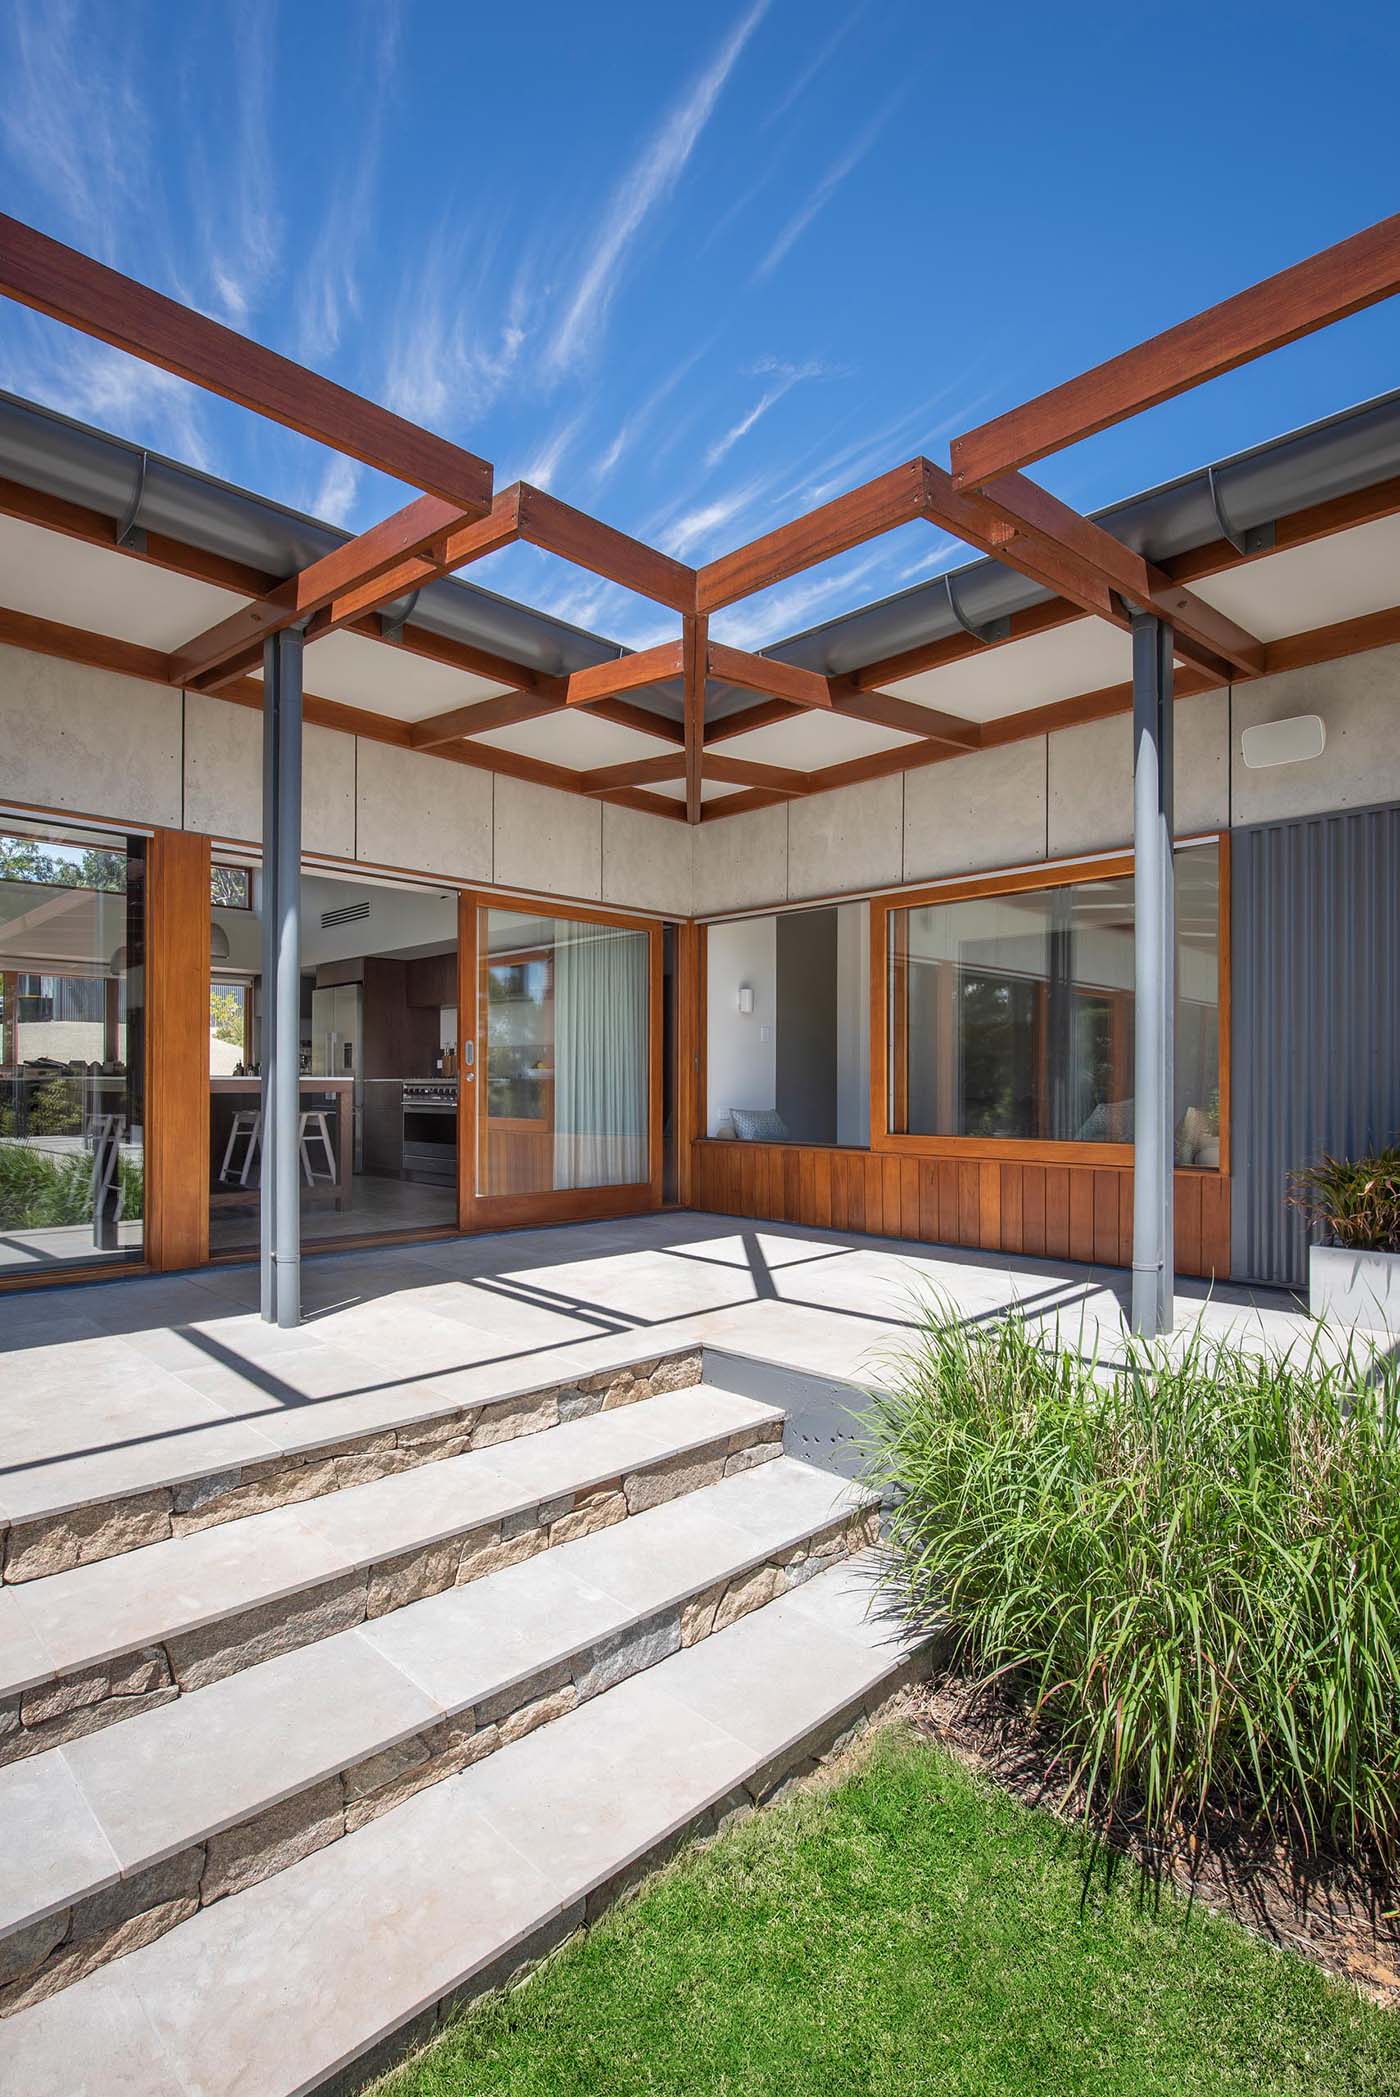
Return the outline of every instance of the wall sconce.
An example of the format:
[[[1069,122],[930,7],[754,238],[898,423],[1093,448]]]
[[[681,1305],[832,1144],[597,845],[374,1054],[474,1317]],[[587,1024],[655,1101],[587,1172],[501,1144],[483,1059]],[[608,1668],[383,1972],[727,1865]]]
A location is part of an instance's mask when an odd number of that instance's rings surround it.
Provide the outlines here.
[[[737,993],[737,1008],[741,1014],[751,1015],[754,1008],[754,993],[751,985],[746,983],[739,985]]]
[[[1326,739],[1325,725],[1321,717],[1311,714],[1254,725],[1241,732],[1241,758],[1246,769],[1262,769],[1314,759],[1323,753]]]

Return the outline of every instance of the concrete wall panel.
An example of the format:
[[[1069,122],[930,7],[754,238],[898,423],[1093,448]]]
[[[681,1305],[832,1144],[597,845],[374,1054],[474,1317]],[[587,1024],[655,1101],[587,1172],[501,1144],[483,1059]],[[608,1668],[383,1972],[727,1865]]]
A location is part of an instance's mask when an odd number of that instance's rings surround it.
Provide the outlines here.
[[[185,827],[192,831],[256,842],[262,834],[262,717],[259,712],[196,693],[185,694]],[[303,842],[306,850],[350,858],[355,854],[355,740],[347,735],[313,725],[304,729],[303,774]]]
[[[793,899],[898,883],[901,877],[901,833],[904,791],[902,776],[894,775],[792,802],[789,812],[788,894]]]
[[[357,857],[370,862],[472,881],[492,878],[492,773],[361,738],[357,740]]]
[[[1048,739],[1048,847],[1050,857],[1115,848],[1132,842],[1132,717],[1124,715],[1055,732]],[[1229,819],[1229,698],[1224,690],[1179,702],[1175,710],[1175,824],[1179,834],[1225,827]]]
[[[692,831],[694,858],[694,909],[699,915],[788,900],[788,807],[778,806],[696,826]]]
[[[495,781],[495,878],[496,883],[585,900],[601,900],[602,808],[599,802],[498,774]]]
[[[625,908],[638,908],[680,917],[689,916],[692,905],[691,837],[687,825],[605,802],[602,806],[602,901]]]
[[[1040,737],[930,765],[905,774],[904,879],[931,879],[1040,860],[1046,855],[1046,738]]]
[[[0,649],[0,739],[4,747],[3,794],[6,799],[177,828],[181,824],[180,694],[164,687],[5,646]]]
[[[1400,649],[1390,648],[1258,680],[1233,688],[1233,821],[1242,825],[1370,805],[1400,798]],[[1322,717],[1327,729],[1323,756],[1310,761],[1258,770],[1245,769],[1240,754],[1240,735],[1250,725],[1312,712]]]

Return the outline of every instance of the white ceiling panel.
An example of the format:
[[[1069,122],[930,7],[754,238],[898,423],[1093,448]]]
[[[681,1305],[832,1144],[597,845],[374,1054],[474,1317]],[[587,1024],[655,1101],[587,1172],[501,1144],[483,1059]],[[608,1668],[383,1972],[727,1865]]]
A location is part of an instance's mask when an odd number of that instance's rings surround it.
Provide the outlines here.
[[[1400,604],[1400,516],[1393,516],[1252,562],[1219,576],[1204,578],[1190,586],[1204,599],[1231,616],[1263,640],[1274,640]]]
[[[702,784],[702,799],[706,802],[721,800],[734,794],[744,792],[748,789],[723,783],[706,780]],[[684,781],[654,783],[645,790],[669,799],[684,801],[686,792]]]
[[[248,601],[240,595],[175,573],[114,549],[109,550],[0,515],[0,601],[8,608],[105,636],[170,652]]]
[[[575,707],[561,710],[514,727],[486,732],[472,740],[527,756],[582,771],[666,754],[668,746],[658,739]]]
[[[320,696],[401,720],[416,721],[495,695],[505,687],[362,636],[338,632],[310,645],[305,651],[304,680],[307,689]]]
[[[714,744],[714,755],[785,765],[804,772],[916,743],[917,739],[871,724],[840,717],[824,709],[807,709],[801,715]]]
[[[1099,619],[1086,618],[1025,640],[988,648],[968,658],[889,685],[889,691],[976,721],[992,720],[1131,679],[1131,643],[1126,632]]]

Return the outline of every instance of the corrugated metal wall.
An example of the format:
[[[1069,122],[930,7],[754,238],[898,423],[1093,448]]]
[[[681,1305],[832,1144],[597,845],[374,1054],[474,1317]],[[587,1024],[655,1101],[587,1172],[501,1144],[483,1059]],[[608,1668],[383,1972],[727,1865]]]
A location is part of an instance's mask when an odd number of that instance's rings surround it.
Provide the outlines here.
[[[1232,1270],[1235,1278],[1299,1287],[1306,1283],[1306,1237],[1301,1218],[1283,1202],[1287,1172],[1325,1150],[1346,1155],[1400,1135],[1400,806],[1391,806],[1242,828],[1232,835]]]

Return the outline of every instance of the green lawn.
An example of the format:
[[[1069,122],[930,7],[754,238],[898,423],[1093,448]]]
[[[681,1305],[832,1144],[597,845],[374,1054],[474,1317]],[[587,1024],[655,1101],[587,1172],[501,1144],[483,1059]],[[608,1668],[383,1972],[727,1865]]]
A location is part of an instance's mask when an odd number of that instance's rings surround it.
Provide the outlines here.
[[[707,1849],[682,1858],[648,1890],[567,1948],[525,1987],[475,2006],[424,2055],[380,2085],[379,2097],[562,2097],[575,2093],[695,2093],[695,2097],[900,2097],[913,2092],[978,2097],[1114,2097],[1375,2097],[1400,2090],[1400,2023],[1294,1956],[1276,1953],[1227,1922],[1174,1900],[1144,1907],[1133,1872],[1121,1870],[1109,1891],[1100,1875],[1087,1902],[1077,1841],[1050,1817],[1025,1810],[937,1750],[892,1732],[844,1785],[756,1814]]]

